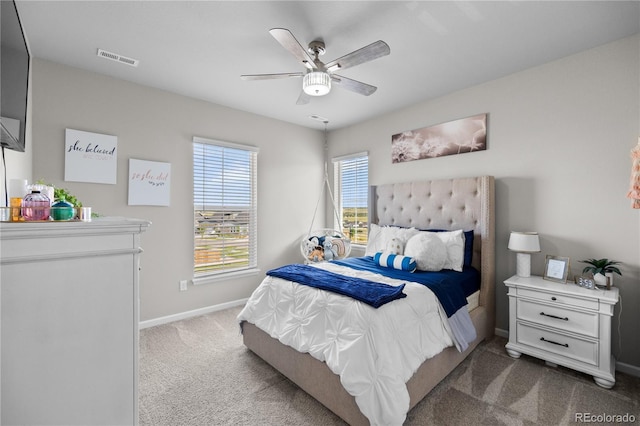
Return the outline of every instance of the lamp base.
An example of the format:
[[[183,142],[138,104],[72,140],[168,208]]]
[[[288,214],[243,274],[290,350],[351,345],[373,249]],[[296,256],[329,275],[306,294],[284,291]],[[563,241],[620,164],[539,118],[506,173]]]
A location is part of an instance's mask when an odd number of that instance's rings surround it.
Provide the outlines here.
[[[517,253],[516,262],[517,262],[516,267],[516,272],[517,276],[524,277],[531,277],[531,255],[528,253]]]

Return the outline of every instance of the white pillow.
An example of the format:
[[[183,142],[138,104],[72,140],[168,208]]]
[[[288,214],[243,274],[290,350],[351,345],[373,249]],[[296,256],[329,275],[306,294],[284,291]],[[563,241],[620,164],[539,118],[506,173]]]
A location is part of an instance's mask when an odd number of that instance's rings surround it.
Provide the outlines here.
[[[392,239],[388,241],[384,251],[385,254],[390,254],[403,255],[404,249],[404,244],[400,239],[396,238],[392,238]]]
[[[418,270],[427,271],[439,271],[444,268],[447,258],[447,249],[443,241],[435,233],[427,232],[420,232],[408,240],[405,247],[404,255],[413,258],[416,262]]]
[[[455,231],[449,231],[433,233],[440,238],[447,248],[447,260],[443,269],[449,269],[462,272],[464,261],[464,254],[465,240],[463,230],[457,230]]]
[[[365,256],[374,256],[376,252],[382,251],[382,247],[378,251],[378,247],[381,246],[381,237],[380,233],[382,228],[378,224],[371,223],[369,226],[367,245],[365,252]]]
[[[408,240],[408,239],[419,232],[416,228],[404,228],[393,226],[381,226],[372,223],[369,228],[368,241],[365,253],[365,256],[374,256],[376,252],[381,252],[386,250],[388,242],[394,238],[398,239],[404,246]]]

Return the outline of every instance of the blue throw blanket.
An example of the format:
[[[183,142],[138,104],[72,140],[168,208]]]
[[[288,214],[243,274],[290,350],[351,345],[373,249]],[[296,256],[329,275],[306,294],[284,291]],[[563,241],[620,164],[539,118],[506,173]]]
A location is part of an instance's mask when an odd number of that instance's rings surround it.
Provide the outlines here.
[[[379,307],[394,300],[406,297],[403,291],[405,285],[393,286],[353,277],[346,276],[306,265],[292,264],[268,271],[266,274],[316,288],[325,290],[348,296],[365,303],[375,308]]]

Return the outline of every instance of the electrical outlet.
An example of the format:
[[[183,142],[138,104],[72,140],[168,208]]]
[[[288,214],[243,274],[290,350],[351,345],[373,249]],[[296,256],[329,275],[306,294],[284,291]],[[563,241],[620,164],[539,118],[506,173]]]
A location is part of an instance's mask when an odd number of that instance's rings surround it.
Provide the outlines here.
[[[187,291],[187,287],[188,281],[186,280],[181,280],[179,283],[180,287],[180,291]]]

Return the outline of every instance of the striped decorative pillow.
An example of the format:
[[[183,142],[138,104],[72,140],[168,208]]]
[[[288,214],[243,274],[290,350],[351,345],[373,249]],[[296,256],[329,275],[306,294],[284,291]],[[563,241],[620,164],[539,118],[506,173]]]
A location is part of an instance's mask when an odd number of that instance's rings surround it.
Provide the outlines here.
[[[374,261],[381,266],[386,267],[412,272],[416,270],[417,266],[416,262],[413,258],[406,256],[393,254],[391,253],[377,252],[374,256]]]

